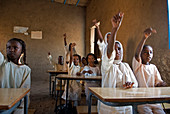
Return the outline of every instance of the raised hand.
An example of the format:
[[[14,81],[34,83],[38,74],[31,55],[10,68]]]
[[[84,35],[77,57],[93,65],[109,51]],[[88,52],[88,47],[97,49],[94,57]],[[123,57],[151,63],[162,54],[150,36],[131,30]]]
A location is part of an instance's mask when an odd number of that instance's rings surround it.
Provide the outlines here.
[[[66,33],[63,34],[64,38],[66,38]]]
[[[144,33],[145,38],[149,38],[147,37],[151,36],[152,33],[157,33],[155,29],[153,29],[150,27],[151,28],[147,28],[144,32]]]
[[[92,22],[94,23],[94,27],[95,25],[98,29],[99,26],[96,19],[95,18]]]
[[[75,47],[76,45],[76,43],[72,43],[72,47]]]
[[[119,28],[121,24],[123,19],[124,13],[120,12],[119,13],[112,17],[111,21],[113,29],[114,28],[119,29]]]

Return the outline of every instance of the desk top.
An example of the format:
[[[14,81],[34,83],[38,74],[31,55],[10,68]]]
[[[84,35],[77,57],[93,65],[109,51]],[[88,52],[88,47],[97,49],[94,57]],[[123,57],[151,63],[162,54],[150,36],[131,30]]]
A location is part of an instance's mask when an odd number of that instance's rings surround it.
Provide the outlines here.
[[[68,74],[68,71],[61,71],[51,70],[47,70],[47,73],[59,75],[57,74]]]
[[[89,87],[89,90],[100,99],[103,101],[108,102],[113,102],[117,103],[122,102],[140,102],[153,101],[170,100],[170,87],[166,87],[144,88],[132,88],[128,89],[120,88],[105,88],[93,87]]]
[[[9,109],[13,106],[25,96],[30,90],[29,88],[0,88],[0,110],[5,109],[3,110]]]
[[[59,75],[55,78],[66,80],[68,79],[71,80],[101,80],[102,78],[102,76],[73,76],[67,75],[61,74],[63,75]]]

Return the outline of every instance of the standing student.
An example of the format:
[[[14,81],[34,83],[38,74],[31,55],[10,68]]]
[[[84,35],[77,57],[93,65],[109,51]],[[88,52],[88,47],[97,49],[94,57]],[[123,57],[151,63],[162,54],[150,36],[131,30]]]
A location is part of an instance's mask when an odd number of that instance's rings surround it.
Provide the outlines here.
[[[81,94],[82,88],[80,82],[75,80],[70,80],[69,83],[68,96],[68,100],[73,101],[74,101],[74,106],[77,106],[79,101],[81,100]],[[74,43],[72,44],[71,44],[70,59],[69,66],[68,75],[72,76],[79,75],[80,75],[81,68],[80,63],[81,58],[78,54],[74,54],[73,56],[72,52],[73,54],[73,49],[75,45],[75,43]],[[65,90],[62,97],[64,99],[66,99],[66,86],[68,85],[65,85]]]
[[[107,32],[105,35],[105,37],[104,39],[100,30],[100,28],[98,24],[96,19],[95,19],[92,21],[96,27],[98,35],[98,39],[97,43],[99,47],[99,49],[102,55],[105,48],[108,44],[108,41],[111,34],[111,32]]]
[[[101,66],[103,70],[102,77],[102,87],[119,88],[123,88],[123,87],[127,88],[136,87],[138,86],[138,84],[133,73],[131,69],[127,63],[122,62],[123,56],[123,48],[120,42],[116,41],[116,36],[119,28],[123,19],[123,17],[124,13],[119,13],[113,17],[111,21],[112,23],[112,28],[111,35],[108,41],[108,44],[104,50],[103,54],[102,55],[102,66]],[[108,114],[131,114],[132,112],[132,108],[131,106],[113,107],[102,104],[104,103],[99,102],[98,109],[99,114],[107,113]]]
[[[66,70],[68,70],[68,65],[70,60],[68,59],[70,59],[70,55],[71,47],[72,43],[70,43],[68,47],[66,39],[66,33],[62,36],[64,36],[64,49],[65,53],[64,62],[64,70],[68,71]],[[75,49],[75,47],[73,47],[73,55],[77,53]],[[74,42],[73,45],[76,45]]]
[[[97,58],[94,54],[90,53],[89,53],[86,58],[87,63],[87,67],[86,65],[82,71],[81,70],[82,74],[84,74],[86,76],[99,76],[100,74],[100,70],[98,66],[95,65],[98,64]],[[100,82],[98,81],[85,81],[85,87],[86,101],[87,105],[88,103],[89,97],[88,99],[89,92],[88,87],[99,87],[100,86]]]
[[[23,40],[17,38],[13,38],[9,40],[6,45],[7,58],[4,57],[0,51],[0,88],[30,88],[31,82],[31,70],[26,64],[26,46]],[[14,112],[15,113],[20,114],[24,113],[24,104],[25,103],[21,102],[20,109],[17,108]],[[20,59],[22,55],[23,57],[23,63],[24,64],[20,63]]]
[[[156,33],[156,30],[152,29],[153,28],[149,28],[144,31],[144,35],[142,39],[138,45],[137,49],[136,50],[135,57],[133,58],[132,65],[133,70],[136,76],[137,80],[139,84],[139,87],[147,87],[145,88],[152,87],[162,87],[166,86],[166,84],[161,78],[161,76],[156,66],[155,65],[150,63],[153,57],[153,49],[152,47],[148,45],[144,45],[146,41],[151,35],[152,33]],[[141,114],[165,114],[165,113],[162,108],[160,104],[146,104],[144,105],[139,105],[138,108],[138,112]]]

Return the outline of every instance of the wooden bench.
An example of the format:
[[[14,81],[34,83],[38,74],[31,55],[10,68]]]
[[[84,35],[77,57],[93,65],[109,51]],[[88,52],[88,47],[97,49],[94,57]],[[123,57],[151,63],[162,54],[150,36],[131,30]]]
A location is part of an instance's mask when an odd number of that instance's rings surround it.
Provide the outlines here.
[[[77,109],[77,114],[88,114],[88,106],[78,106],[76,107]],[[91,106],[91,114],[98,114],[97,110],[97,106]]]

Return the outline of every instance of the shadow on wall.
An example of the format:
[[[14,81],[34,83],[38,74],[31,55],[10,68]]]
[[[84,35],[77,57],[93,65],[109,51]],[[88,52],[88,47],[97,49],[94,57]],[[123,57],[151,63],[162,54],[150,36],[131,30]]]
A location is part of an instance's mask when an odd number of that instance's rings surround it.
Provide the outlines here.
[[[132,60],[135,53],[136,47],[135,43],[136,44],[135,38],[137,37],[130,37],[132,38],[128,38],[126,50],[126,62],[129,63],[130,67],[132,67]]]

